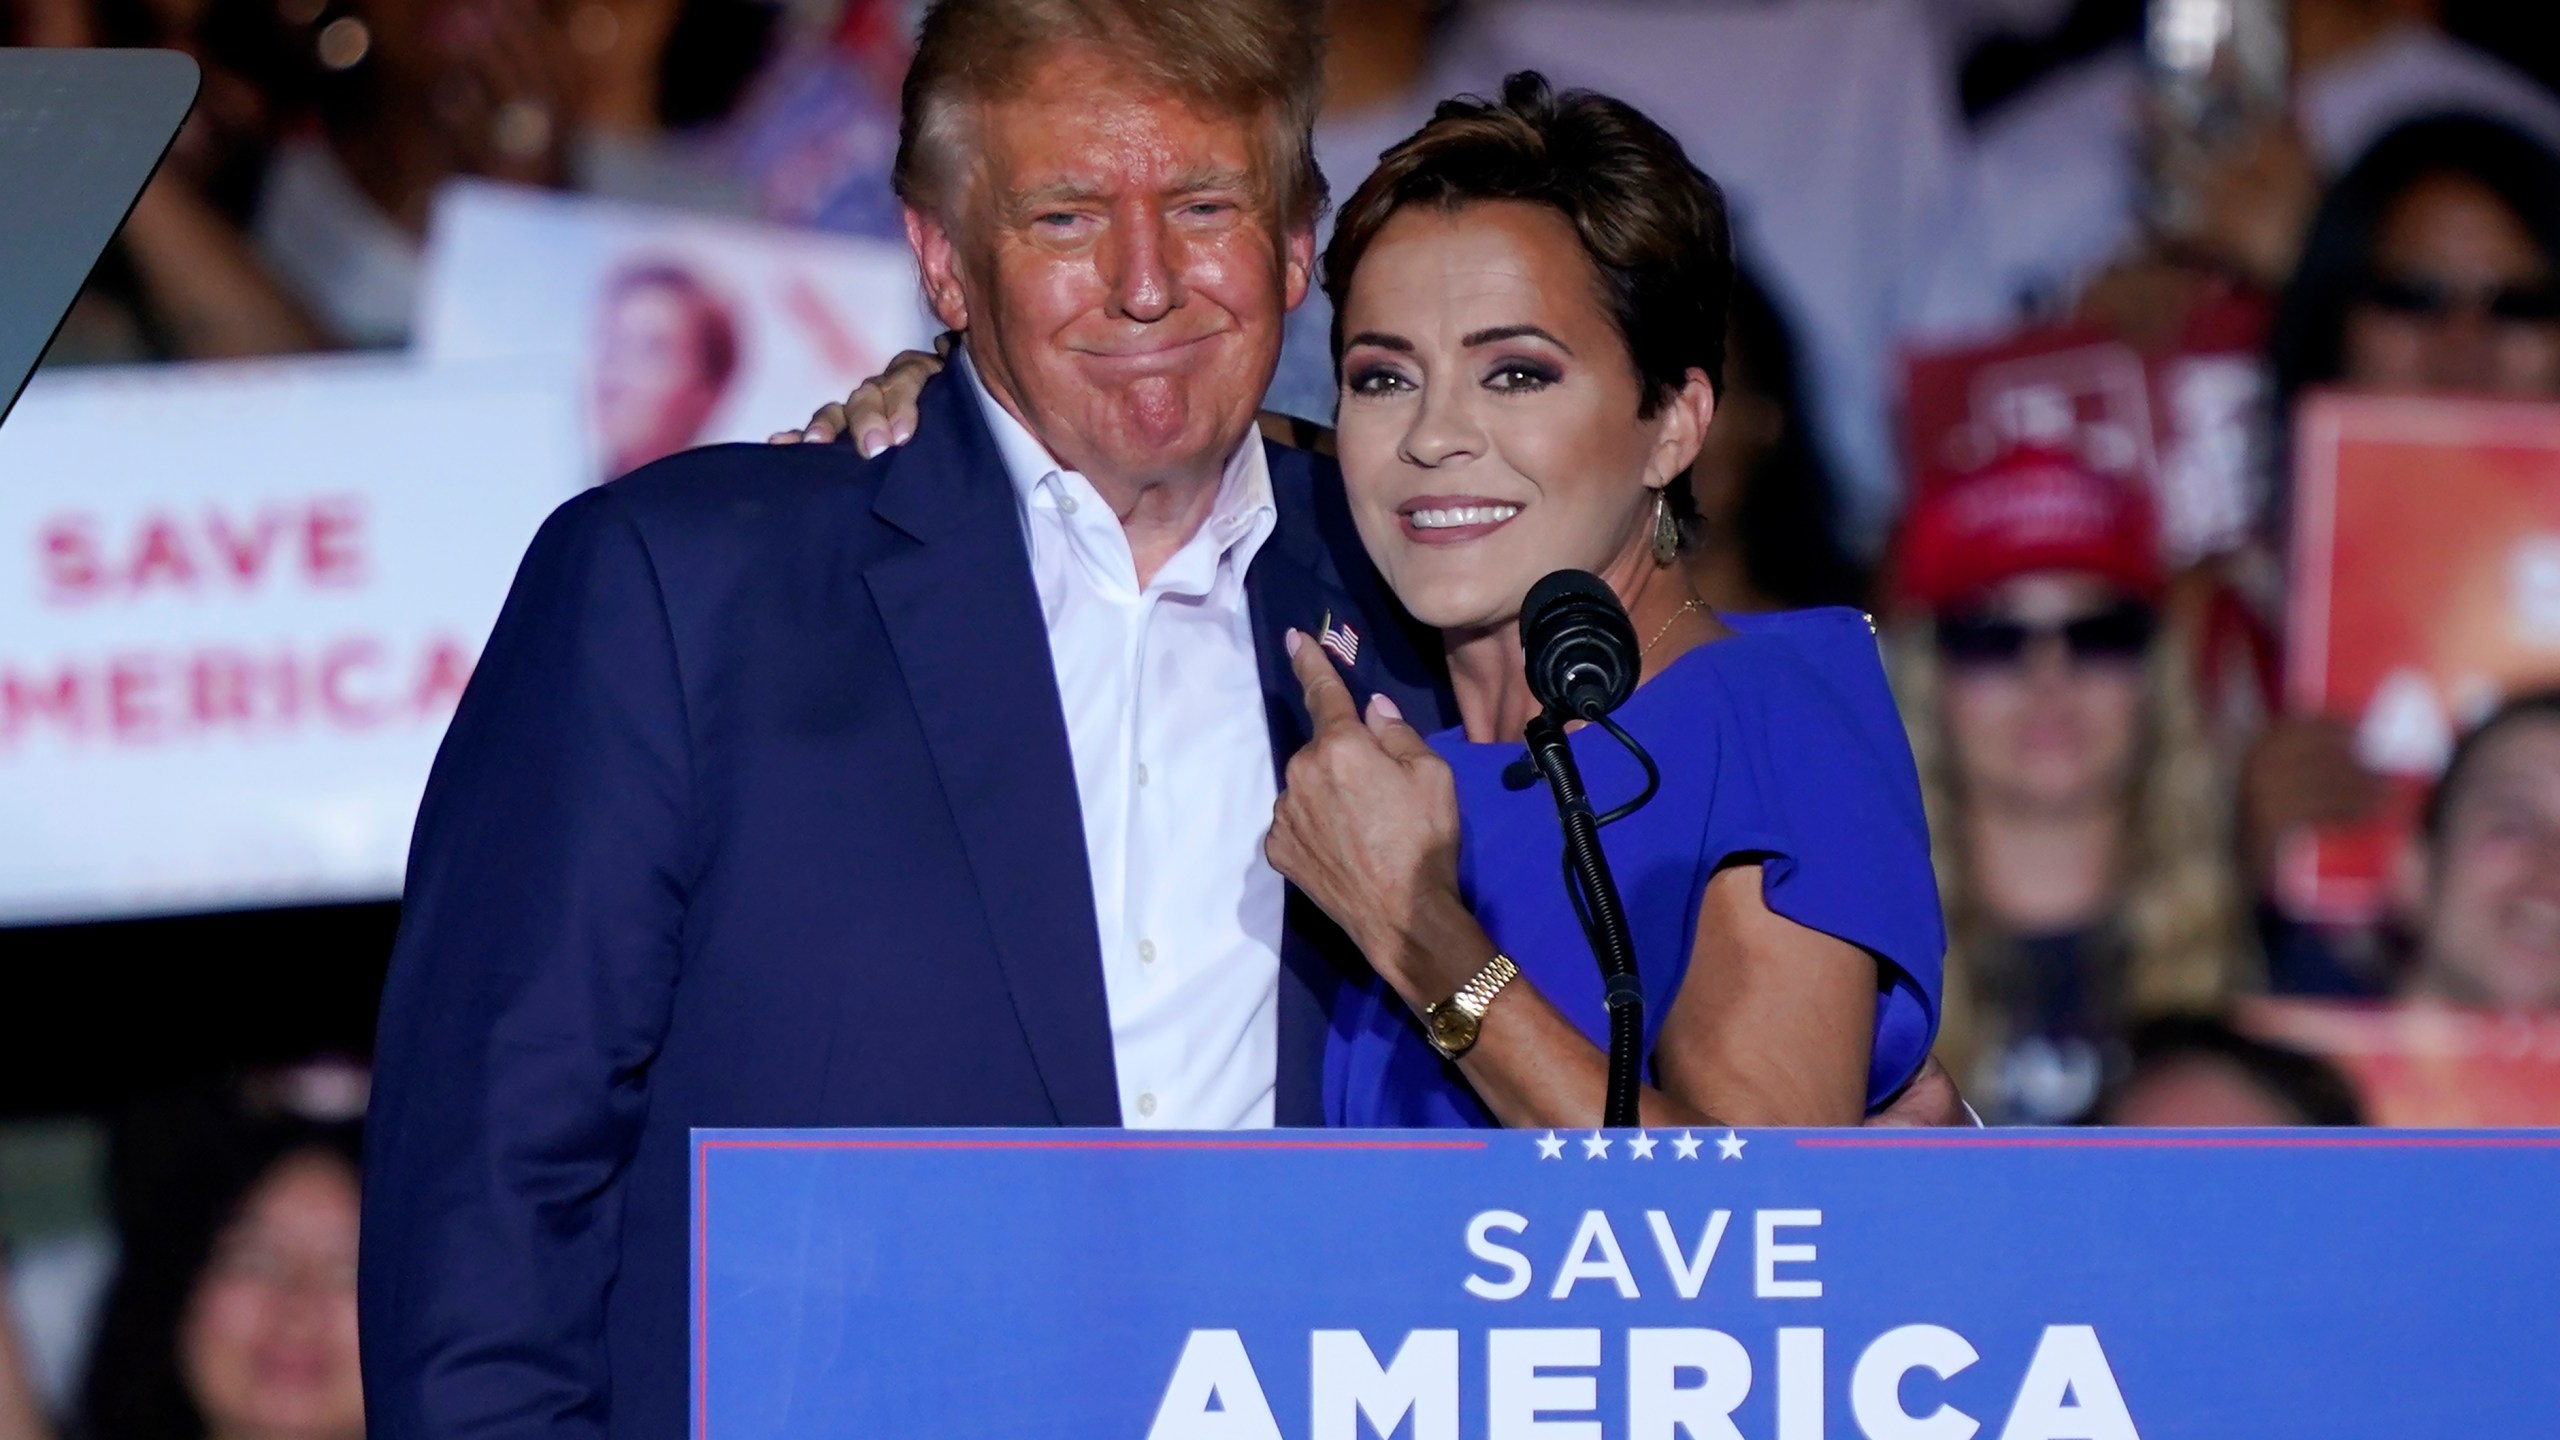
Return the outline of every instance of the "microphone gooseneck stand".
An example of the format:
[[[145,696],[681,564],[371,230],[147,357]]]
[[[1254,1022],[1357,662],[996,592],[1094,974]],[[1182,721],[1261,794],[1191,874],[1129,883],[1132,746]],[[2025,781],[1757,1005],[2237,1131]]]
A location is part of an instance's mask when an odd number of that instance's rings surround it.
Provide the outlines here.
[[[1550,709],[1528,722],[1526,740],[1532,760],[1553,791],[1563,827],[1566,886],[1603,974],[1610,1023],[1610,1040],[1603,1124],[1612,1129],[1638,1126],[1642,1075],[1643,997],[1624,909],[1598,835],[1599,822],[1589,803],[1561,722]]]
[[[1603,974],[1611,1037],[1602,1123],[1613,1129],[1637,1126],[1643,1071],[1643,1001],[1632,940],[1620,897],[1598,837],[1599,828],[1631,813],[1654,797],[1660,773],[1641,745],[1608,716],[1632,695],[1641,676],[1642,652],[1625,609],[1609,585],[1589,572],[1560,569],[1533,585],[1521,606],[1525,680],[1541,708],[1525,732],[1531,766],[1548,781],[1558,808],[1562,832],[1565,890]],[[1642,793],[1602,815],[1594,815],[1563,727],[1577,718],[1604,730],[1639,762],[1646,778]]]

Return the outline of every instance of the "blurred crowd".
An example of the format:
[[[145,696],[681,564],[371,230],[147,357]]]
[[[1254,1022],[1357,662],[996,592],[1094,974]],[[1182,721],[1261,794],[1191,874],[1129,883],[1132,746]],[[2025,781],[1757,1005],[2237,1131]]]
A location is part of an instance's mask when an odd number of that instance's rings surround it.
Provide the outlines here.
[[[1692,559],[1701,593],[1724,610],[1851,603],[1877,615],[1921,769],[1952,945],[1943,1057],[1992,1123],[2359,1124],[2370,1112],[2342,1072],[2250,1024],[2251,996],[2321,994],[2513,1012],[2560,1011],[2560,692],[2511,696],[2458,740],[2375,920],[2315,923],[2287,911],[2278,874],[2299,835],[2371,815],[2386,799],[2347,718],[2290,711],[2280,690],[2292,407],[2320,388],[2560,400],[2560,35],[2546,5],[2394,0],[1330,0],[1333,51],[1318,153],[1338,195],[1444,94],[1487,87],[1521,63],[1631,99],[1671,127],[1733,192],[1746,273],[1718,417],[1692,477],[1708,538]],[[217,358],[405,343],[437,188],[463,175],[860,235],[899,233],[888,176],[911,3],[875,0],[0,0],[0,40],[24,45],[174,45],[204,65],[199,107],[57,342],[52,364]],[[254,1077],[135,1107],[102,1129],[113,1280],[23,1313],[26,1334],[0,1333],[0,1440],[64,1428],[95,1440],[330,1440],[362,1434],[353,1363],[354,1139],[362,1079],[339,1066]],[[2203,545],[2172,545],[2162,501],[2063,433],[1947,459],[1899,443],[1904,358],[2062,327],[2162,355],[2228,316],[2255,375],[2234,464],[2246,504]],[[1320,296],[1294,318],[1271,408],[1326,422],[1333,389]],[[633,285],[679,366],[732,345],[674,285]]]

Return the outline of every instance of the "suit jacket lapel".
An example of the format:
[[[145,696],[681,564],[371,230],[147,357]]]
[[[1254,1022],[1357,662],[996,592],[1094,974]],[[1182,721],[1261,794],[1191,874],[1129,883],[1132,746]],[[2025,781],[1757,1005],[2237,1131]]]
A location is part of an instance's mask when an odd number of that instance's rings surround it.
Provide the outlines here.
[[[1278,524],[1248,572],[1247,587],[1275,766],[1285,782],[1286,763],[1311,736],[1311,720],[1282,642],[1291,627],[1316,637],[1328,621],[1366,631],[1369,623],[1342,582],[1323,539],[1305,471],[1309,463],[1305,453],[1266,444],[1277,500]],[[1341,988],[1366,966],[1337,925],[1293,886],[1288,891],[1278,998],[1279,1028],[1274,1120],[1281,1126],[1314,1127],[1324,1124],[1323,1070],[1330,1015]],[[1365,702],[1368,691],[1355,678],[1354,691]]]
[[[1365,708],[1371,694],[1390,693],[1410,722],[1427,735],[1455,722],[1436,635],[1407,616],[1367,562],[1338,477],[1328,464],[1301,450],[1266,445],[1279,522],[1248,574],[1248,589],[1275,763],[1280,771],[1311,735],[1311,720],[1282,642],[1290,627],[1316,637],[1327,622],[1357,634],[1356,659],[1341,667],[1354,698]],[[1345,986],[1367,979],[1367,961],[1321,910],[1293,887],[1289,892],[1280,995],[1280,1052],[1276,1112],[1279,1124],[1315,1126],[1324,1122],[1323,1065],[1329,1018]]]
[[[1122,1123],[1080,805],[1043,617],[1012,488],[965,380],[947,374],[926,386],[916,438],[893,458],[874,506],[877,514],[921,543],[871,565],[865,572],[969,858],[1006,982],[1060,1124],[1109,1127]]]

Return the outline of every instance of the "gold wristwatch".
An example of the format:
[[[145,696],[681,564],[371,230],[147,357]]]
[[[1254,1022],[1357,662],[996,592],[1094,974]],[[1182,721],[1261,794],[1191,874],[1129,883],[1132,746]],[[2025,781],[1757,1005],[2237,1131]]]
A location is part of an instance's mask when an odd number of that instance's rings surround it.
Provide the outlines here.
[[[1520,974],[1516,963],[1508,956],[1498,952],[1449,998],[1428,1006],[1423,1013],[1427,1038],[1443,1057],[1455,1060],[1477,1044],[1482,1020],[1496,994]]]

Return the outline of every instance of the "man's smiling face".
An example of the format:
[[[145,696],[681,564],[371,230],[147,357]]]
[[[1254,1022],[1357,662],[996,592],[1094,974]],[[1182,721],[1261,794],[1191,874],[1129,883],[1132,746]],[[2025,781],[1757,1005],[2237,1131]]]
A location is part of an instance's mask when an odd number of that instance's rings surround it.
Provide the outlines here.
[[[972,174],[954,179],[954,228],[914,211],[908,220],[930,296],[943,323],[968,331],[970,355],[990,390],[1064,463],[1112,491],[1187,478],[1214,478],[1250,425],[1277,361],[1285,313],[1304,297],[1312,258],[1312,231],[1283,231],[1261,116],[1208,113],[1160,91],[1132,88],[1104,55],[1071,49],[1037,67],[1019,93],[974,107]]]

